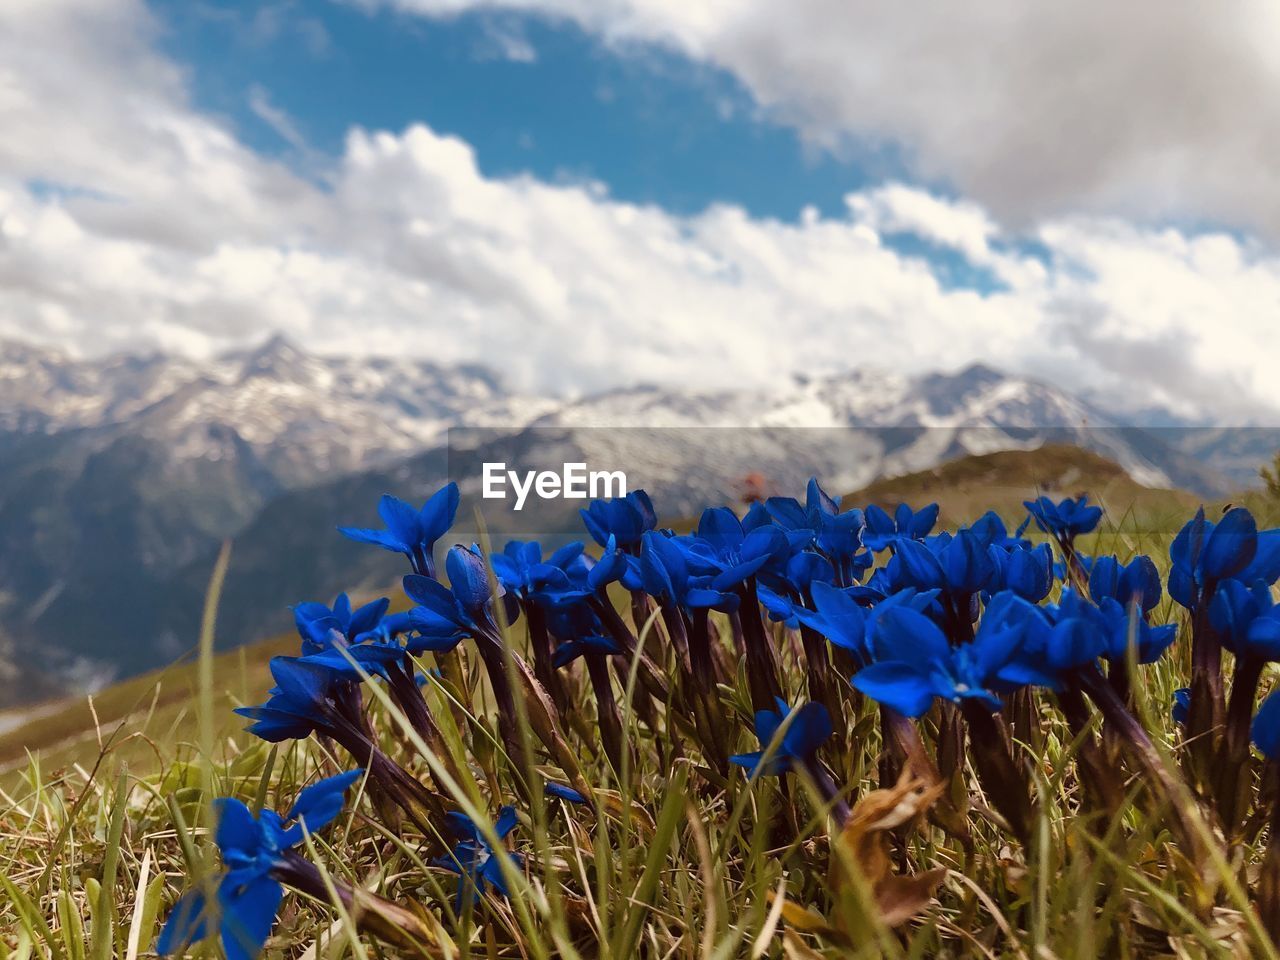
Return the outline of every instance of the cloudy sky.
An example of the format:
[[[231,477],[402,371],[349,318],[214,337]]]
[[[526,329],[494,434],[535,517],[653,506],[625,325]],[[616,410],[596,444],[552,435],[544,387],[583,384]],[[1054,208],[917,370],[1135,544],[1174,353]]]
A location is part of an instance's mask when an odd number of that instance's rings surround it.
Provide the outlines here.
[[[444,0],[3,0],[0,4],[0,333],[89,354],[147,347],[203,355],[281,332],[319,352],[402,353],[494,364],[516,387],[575,393],[642,381],[727,386],[870,365],[914,371],[984,361],[1134,408],[1160,406],[1221,422],[1280,417],[1280,59],[1280,6],[1260,0],[1211,5],[1180,0],[893,4],[858,0]]]

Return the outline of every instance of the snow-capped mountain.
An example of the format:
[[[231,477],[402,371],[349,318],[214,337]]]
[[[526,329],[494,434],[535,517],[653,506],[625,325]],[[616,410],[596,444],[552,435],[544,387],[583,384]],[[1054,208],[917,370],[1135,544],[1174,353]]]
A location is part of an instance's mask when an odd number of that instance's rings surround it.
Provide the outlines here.
[[[518,427],[551,407],[549,400],[509,395],[489,370],[469,365],[449,367],[413,359],[321,357],[305,353],[278,335],[255,349],[225,354],[206,364],[162,355],[84,360],[12,342],[0,342],[0,431],[53,434],[71,429],[98,430],[104,438],[126,433],[168,443],[173,457],[190,460],[218,460],[235,455],[234,445],[241,441],[285,488],[399,459],[443,441],[446,430],[455,426]]]
[[[792,486],[796,472],[823,475],[834,489],[856,489],[876,479],[925,469],[952,457],[1009,449],[1031,449],[1048,442],[1066,443],[1094,450],[1119,463],[1138,483],[1153,487],[1183,486],[1215,493],[1229,485],[1226,479],[1178,450],[1106,416],[1078,398],[1049,385],[976,365],[954,372],[911,376],[864,369],[826,378],[797,378],[770,390],[691,394],[651,387],[622,390],[566,404],[533,421],[529,428],[551,438],[557,429],[573,431],[592,461],[620,468],[638,465],[660,485],[693,475],[712,461],[718,470],[735,461],[743,472],[761,473],[782,487]]]
[[[528,470],[584,460],[595,469],[625,469],[632,486],[648,487],[669,517],[685,515],[708,502],[735,496],[748,476],[775,492],[798,492],[809,475],[821,476],[832,491],[856,490],[876,479],[927,468],[961,455],[1065,442],[1090,448],[1117,462],[1142,484],[1218,493],[1227,485],[1201,446],[1193,456],[1154,432],[1117,425],[1086,402],[1052,386],[981,367],[916,376],[867,368],[832,377],[785,379],[770,388],[711,393],[639,385],[575,400],[510,393],[495,374],[479,366],[447,366],[409,358],[315,357],[276,337],[256,349],[227,354],[206,363],[157,355],[84,360],[29,346],[0,342],[0,647],[21,663],[24,650],[42,649],[45,668],[64,657],[55,675],[81,677],[147,669],[191,647],[212,558],[225,538],[236,544],[219,623],[225,643],[244,642],[280,629],[297,600],[326,598],[345,587],[378,589],[396,578],[396,558],[352,544],[333,533],[335,524],[371,522],[379,493],[419,500],[449,477],[460,480],[468,506],[483,508],[494,532],[537,530],[526,515],[517,526],[479,497],[481,463],[499,459]],[[1234,444],[1231,464],[1244,464],[1250,455]]]

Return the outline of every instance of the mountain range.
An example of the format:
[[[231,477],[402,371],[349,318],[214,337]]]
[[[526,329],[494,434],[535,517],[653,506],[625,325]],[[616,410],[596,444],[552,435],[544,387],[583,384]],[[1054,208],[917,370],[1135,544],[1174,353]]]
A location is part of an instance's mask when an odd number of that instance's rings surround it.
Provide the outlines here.
[[[315,356],[276,336],[255,349],[229,353],[207,362],[156,354],[85,360],[22,343],[0,341],[0,673],[25,679],[0,685],[9,700],[46,695],[52,687],[83,687],[160,664],[191,648],[214,556],[223,540],[233,540],[232,561],[220,606],[219,641],[231,646],[280,630],[297,600],[331,598],[339,589],[383,589],[401,573],[399,558],[346,541],[333,530],[337,523],[376,524],[375,502],[384,491],[418,501],[451,477],[463,487],[462,539],[480,506],[490,533],[564,537],[581,502],[559,500],[518,514],[508,502],[481,500],[481,464],[500,461],[525,469],[556,469],[567,461],[628,473],[629,486],[649,489],[666,517],[688,516],[703,504],[752,494],[796,491],[815,473],[833,490],[856,490],[880,477],[920,470],[966,454],[1066,442],[1102,453],[1148,487],[1180,487],[1213,497],[1250,482],[1280,444],[1274,431],[1209,430],[1178,423],[1160,428],[1133,426],[1054,386],[980,366],[916,376],[864,368],[823,378],[791,378],[770,388],[710,393],[641,385],[576,399],[514,393],[488,368],[407,359]]]

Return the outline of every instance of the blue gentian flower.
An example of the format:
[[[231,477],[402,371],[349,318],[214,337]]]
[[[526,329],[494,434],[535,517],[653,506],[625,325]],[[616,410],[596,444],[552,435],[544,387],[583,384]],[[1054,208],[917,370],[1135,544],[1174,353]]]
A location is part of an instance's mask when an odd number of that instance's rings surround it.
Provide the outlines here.
[[[1108,597],[1126,607],[1135,603],[1144,614],[1150,611],[1160,602],[1162,591],[1160,575],[1153,561],[1145,555],[1137,555],[1127,564],[1122,564],[1115,556],[1105,556],[1094,558],[1089,571],[1089,594],[1096,603]]]
[[[1173,705],[1171,709],[1171,716],[1175,723],[1185,726],[1189,718],[1189,714],[1191,693],[1190,688],[1178,688],[1173,695]]]
[[[563,668],[582,656],[591,655],[605,656],[619,654],[622,650],[614,639],[605,635],[586,635],[573,638],[558,645],[552,655],[551,664],[555,669]]]
[[[332,682],[343,681],[358,683],[362,681],[365,675],[386,678],[392,666],[406,662],[407,649],[394,641],[372,640],[349,646],[336,644],[320,652],[299,658],[299,663],[320,666],[329,671]]]
[[[302,639],[302,654],[318,653],[331,647],[335,641],[347,644],[359,643],[377,633],[388,608],[389,600],[384,598],[371,602],[353,611],[347,593],[338,594],[332,608],[316,602],[303,602],[294,607],[295,624]]]
[[[938,594],[936,590],[922,591],[906,588],[880,600],[869,607],[858,599],[859,587],[839,589],[828,584],[815,583],[813,590],[814,610],[796,609],[797,617],[836,646],[850,653],[859,666],[864,666],[872,660],[870,640],[871,630],[876,619],[894,608],[901,607],[922,613],[934,605]]]
[[[403,578],[404,592],[418,605],[409,611],[409,620],[417,635],[405,644],[411,652],[452,650],[465,637],[479,633],[491,633],[495,628],[487,565],[478,548],[457,545],[448,552],[445,564],[450,586],[446,587],[434,578],[415,574]],[[506,596],[506,591],[500,581],[497,590],[499,600]],[[509,619],[514,619],[514,610],[508,609]]]
[[[1176,637],[1176,625],[1151,626],[1132,608],[1127,609],[1114,599],[1106,596],[1097,605],[1072,588],[1064,588],[1058,603],[1037,608],[1042,620],[1030,629],[1022,653],[1024,659],[1050,672],[1064,682],[1072,674],[1105,658],[1116,664],[1126,663],[1130,641],[1134,642],[1137,662],[1143,664],[1155,663]]]
[[[657,517],[650,498],[643,490],[635,490],[620,498],[593,501],[588,507],[580,512],[587,530],[599,546],[606,546],[611,537],[619,548],[628,553],[636,553],[639,549],[642,536],[657,527]]]
[[[775,710],[760,710],[755,713],[755,732],[762,750],[751,753],[734,755],[729,758],[731,763],[746,768],[749,774],[779,775],[797,766],[807,766],[813,762],[820,747],[833,733],[832,721],[826,708],[821,703],[807,703],[792,710],[783,700],[777,699]],[[761,764],[767,750],[789,712],[795,714],[782,740],[766,763]]]
[[[566,785],[547,780],[544,784],[544,795],[576,804],[586,804],[586,798],[578,791]]]
[[[999,572],[998,562],[993,557],[993,551],[972,530],[962,530],[953,536],[942,534],[924,541],[902,538],[895,543],[890,575],[901,586],[911,586],[919,590],[937,589],[955,595],[972,595],[991,588]]]
[[[251,960],[260,953],[272,927],[284,890],[277,876],[297,863],[289,860],[290,851],[304,840],[304,832],[315,834],[335,819],[342,810],[344,793],[364,772],[356,769],[318,782],[300,792],[296,803],[283,819],[268,809],[256,817],[240,800],[226,798],[215,801],[218,822],[215,837],[226,871],[218,885],[215,903],[208,903],[204,892],[197,888],[186,893],[175,906],[156,946],[156,953],[166,957],[208,937],[216,926],[227,960]]]
[[[774,525],[763,526],[747,531],[737,516],[727,507],[707,509],[701,516],[694,539],[689,544],[686,557],[718,571],[711,582],[712,589],[719,591],[729,590],[756,574],[765,566],[785,559],[789,552],[789,543],[782,531]]]
[[[388,641],[402,636],[410,630],[412,626],[407,611],[385,615],[374,629],[358,634],[354,638],[356,642],[367,642]]]
[[[737,595],[712,588],[712,578],[709,574],[695,575],[690,569],[690,554],[675,539],[655,532],[648,532],[643,536],[640,557],[634,568],[636,576],[633,585],[641,587],[655,599],[688,609],[714,609],[724,611],[736,609],[739,601]]]
[[[507,592],[521,601],[545,601],[561,597],[574,586],[574,581],[584,581],[588,574],[589,566],[584,557],[584,545],[580,542],[572,542],[556,550],[544,561],[540,544],[535,541],[511,541],[506,544],[502,553],[490,557],[496,579]]]
[[[1255,519],[1246,508],[1230,509],[1216,524],[1207,520],[1201,507],[1195,515],[1179,532],[1170,547],[1171,567],[1168,582],[1170,596],[1184,608],[1193,609],[1224,580],[1238,577],[1247,584],[1265,578],[1266,571],[1249,572],[1249,567],[1258,555],[1259,537]]]
[[[338,711],[334,685],[345,681],[330,664],[312,661],[302,658],[274,657],[270,662],[270,669],[276,684],[267,701],[259,706],[239,708],[233,712],[255,721],[247,730],[269,743],[305,738],[315,731],[333,735],[345,720]]]
[[[831,497],[823,491],[815,477],[809,481],[805,507],[793,498],[771,497],[763,508],[788,535],[792,547],[797,548],[809,541],[838,571],[840,581],[847,585],[857,581],[873,561],[869,552],[863,550],[862,535],[865,525],[864,513],[856,508],[841,512],[841,501]]]
[[[629,565],[627,556],[617,545],[615,540],[612,536],[607,539],[600,556],[595,562],[587,561],[586,581],[588,590],[592,593],[597,593],[612,583],[622,580],[628,573]]]
[[[850,652],[859,664],[865,664],[870,658],[867,636],[868,612],[847,591],[822,583],[814,583],[812,593],[814,611],[797,611],[798,615],[809,625],[834,645]]]
[[[1008,532],[1007,527],[1001,517],[993,511],[988,511],[968,528],[986,544],[1010,551],[1032,547],[1031,542],[1022,536],[1031,521],[1031,516],[1026,517],[1011,536]]]
[[[500,857],[506,856],[517,868],[523,868],[523,858],[502,848],[495,850],[469,817],[459,812],[447,813],[446,830],[456,842],[450,854],[433,860],[432,864],[459,874],[459,881],[456,897],[456,909],[460,914],[468,902],[474,903],[483,896],[490,884],[505,897],[510,898],[510,892],[502,873]],[[519,824],[514,806],[505,806],[500,811],[493,828],[499,840],[503,840]]]
[[[939,506],[934,502],[914,512],[907,504],[898,504],[892,518],[881,508],[873,504],[868,506],[864,512],[865,526],[862,536],[863,543],[870,551],[881,552],[899,539],[922,540],[930,534],[938,519]]]
[[[1238,657],[1250,656],[1265,662],[1280,662],[1280,606],[1275,605],[1270,589],[1264,581],[1257,581],[1251,589],[1237,580],[1228,580],[1219,585],[1209,607],[1210,620],[1224,646]]]
[[[1095,505],[1089,505],[1087,495],[1076,498],[1066,498],[1055,504],[1048,496],[1041,496],[1034,500],[1024,501],[1024,505],[1040,530],[1061,541],[1071,543],[1076,537],[1093,531],[1098,526],[1103,513],[1102,508]]]
[[[760,577],[762,582],[758,589],[758,598],[764,606],[773,620],[784,622],[793,629],[798,628],[797,609],[803,609],[809,604],[814,584],[821,583],[829,585],[835,581],[836,574],[831,562],[820,554],[804,551],[792,554],[780,571],[761,570]]]
[[[1007,590],[1032,603],[1037,603],[1047,596],[1053,584],[1053,555],[1047,543],[1036,546],[1016,547],[1007,551],[999,548],[992,549],[990,555],[997,569],[993,581],[1000,588]]]
[[[1270,693],[1259,709],[1253,721],[1251,730],[1253,743],[1268,760],[1275,761],[1280,758],[1280,691]]]
[[[876,615],[869,637],[874,662],[857,673],[851,682],[856,689],[905,715],[916,718],[928,710],[935,696],[957,703],[971,699],[994,711],[1001,707],[1000,695],[1028,684],[1052,685],[1052,676],[1018,657],[1029,624],[1036,615],[1034,607],[1012,594],[1002,594],[992,600],[972,641],[953,647],[938,626],[925,615],[901,604]]]
[[[385,525],[384,530],[340,526],[339,532],[352,540],[379,546],[387,550],[404,554],[409,558],[416,574],[435,577],[433,554],[434,545],[453,525],[459,501],[459,490],[456,483],[450,482],[429,498],[420,510],[416,510],[409,504],[390,495],[383,495],[377,509]]]

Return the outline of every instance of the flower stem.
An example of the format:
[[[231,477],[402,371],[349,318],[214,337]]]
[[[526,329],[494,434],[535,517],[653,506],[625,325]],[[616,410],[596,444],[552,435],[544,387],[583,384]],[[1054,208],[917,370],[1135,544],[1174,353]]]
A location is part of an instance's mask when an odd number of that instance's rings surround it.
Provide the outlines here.
[[[761,619],[760,606],[754,577],[745,580],[738,590],[742,601],[740,609],[745,648],[747,675],[753,707],[756,711],[776,709],[776,702],[782,695],[775,658]]]

